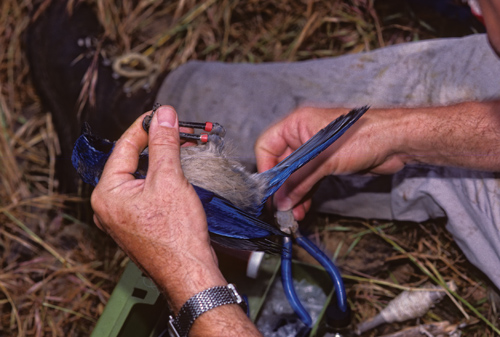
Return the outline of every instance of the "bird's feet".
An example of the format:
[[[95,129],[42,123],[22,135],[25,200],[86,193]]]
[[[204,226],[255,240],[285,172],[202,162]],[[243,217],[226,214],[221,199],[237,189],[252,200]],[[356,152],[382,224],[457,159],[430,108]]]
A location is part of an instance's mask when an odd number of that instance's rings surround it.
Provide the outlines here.
[[[223,126],[218,123],[207,122],[203,123],[191,122],[187,122],[179,121],[179,126],[189,128],[196,129],[200,129],[209,133],[197,134],[188,133],[180,132],[180,138],[199,141],[203,143],[212,142],[217,145],[222,143],[224,137],[226,132]],[[142,124],[145,131],[148,132],[152,118],[158,109],[162,104],[156,103],[153,108],[151,114],[145,117]]]
[[[295,236],[295,233],[297,233],[299,227],[298,223],[295,219],[291,210],[287,210],[289,211],[276,211],[275,214],[275,218],[280,230],[288,234],[290,234]]]

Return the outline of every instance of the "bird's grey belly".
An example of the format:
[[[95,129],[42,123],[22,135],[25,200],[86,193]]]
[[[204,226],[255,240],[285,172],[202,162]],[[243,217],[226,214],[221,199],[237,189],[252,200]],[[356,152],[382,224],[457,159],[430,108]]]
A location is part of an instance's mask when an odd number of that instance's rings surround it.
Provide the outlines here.
[[[212,145],[197,145],[199,146],[185,147],[181,148],[181,163],[184,174],[190,183],[197,186],[213,192],[222,197],[228,200],[236,206],[257,216],[260,212],[260,205],[263,198],[263,190],[255,177],[257,175],[249,173],[239,162],[230,159],[224,155],[224,151],[217,147]]]

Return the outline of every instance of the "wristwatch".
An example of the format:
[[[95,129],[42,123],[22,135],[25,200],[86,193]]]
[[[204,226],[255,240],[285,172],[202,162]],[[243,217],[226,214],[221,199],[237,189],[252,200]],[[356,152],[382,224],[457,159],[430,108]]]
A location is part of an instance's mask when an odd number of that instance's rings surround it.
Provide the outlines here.
[[[202,314],[207,311],[220,306],[228,304],[239,304],[246,313],[247,311],[247,307],[246,303],[233,284],[229,284],[226,286],[218,286],[207,289],[191,297],[181,308],[176,318],[171,315],[169,317],[169,330],[170,336],[177,337],[187,337],[190,329],[195,320]]]

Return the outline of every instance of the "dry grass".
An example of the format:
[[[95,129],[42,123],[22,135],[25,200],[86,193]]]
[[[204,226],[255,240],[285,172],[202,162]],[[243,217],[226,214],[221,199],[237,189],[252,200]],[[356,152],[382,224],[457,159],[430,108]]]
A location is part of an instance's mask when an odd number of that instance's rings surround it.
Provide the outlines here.
[[[67,214],[66,205],[82,201],[73,196],[58,194],[54,166],[59,147],[49,114],[41,106],[30,81],[29,70],[23,51],[22,35],[33,13],[35,0],[3,0],[0,5],[0,180],[0,336],[87,336],[101,313],[127,259],[110,240],[90,226]],[[107,38],[115,43],[104,51],[112,59],[129,52],[137,52],[149,57],[159,69],[170,70],[192,59],[239,62],[292,61],[360,52],[398,43],[438,36],[440,30],[431,23],[420,20],[398,1],[386,1],[355,0],[347,1],[215,0],[126,1],[88,1],[95,4],[99,17],[105,28]],[[372,232],[368,225],[332,219],[320,233],[339,255],[339,263],[350,276],[346,277],[357,320],[368,317],[381,307],[397,292],[399,286],[412,287],[432,278],[454,280],[460,285],[457,293],[472,305],[462,310],[472,317],[466,330],[467,336],[493,336],[491,329],[477,317],[480,312],[492,321],[496,314],[488,301],[485,280],[481,275],[470,272],[471,268],[442,227],[431,224],[415,226],[406,231],[404,226],[388,226],[382,231]],[[382,269],[360,270],[350,262],[351,257],[363,257],[367,248],[390,252],[379,259]],[[448,303],[451,310],[433,311],[424,318],[425,322],[447,319],[457,323],[466,320],[455,304]],[[327,237],[332,230],[338,235],[341,227],[346,239],[342,244]],[[92,85],[82,96],[92,100]],[[367,242],[379,242],[376,247],[366,246]],[[396,241],[403,250],[393,250]],[[50,1],[38,1],[44,8]]]
[[[338,265],[345,273],[344,278],[349,292],[348,297],[352,304],[356,322],[362,322],[374,316],[402,291],[409,290],[417,290],[429,282],[443,286],[449,281],[454,281],[458,288],[456,292],[450,291],[446,298],[419,320],[408,321],[380,327],[378,331],[373,331],[365,336],[378,336],[391,333],[412,325],[427,324],[448,321],[450,325],[461,326],[465,336],[494,336],[491,325],[498,327],[497,322],[496,294],[488,285],[485,276],[468,262],[445,228],[445,219],[420,224],[414,223],[398,223],[345,219],[329,216],[316,219],[310,230],[313,238],[324,244],[329,251],[333,252]],[[314,263],[308,255],[298,249],[297,254],[303,260]]]

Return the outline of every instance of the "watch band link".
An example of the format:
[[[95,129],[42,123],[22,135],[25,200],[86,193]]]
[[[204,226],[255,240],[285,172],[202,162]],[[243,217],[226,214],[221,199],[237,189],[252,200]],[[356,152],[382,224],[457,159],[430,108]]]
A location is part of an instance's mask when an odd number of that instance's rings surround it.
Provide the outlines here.
[[[191,297],[181,308],[177,317],[169,316],[169,327],[174,337],[186,337],[194,321],[202,314],[207,311],[220,306],[228,304],[239,304],[246,311],[246,303],[237,291],[233,284],[229,284],[226,286],[218,286],[207,289]]]

